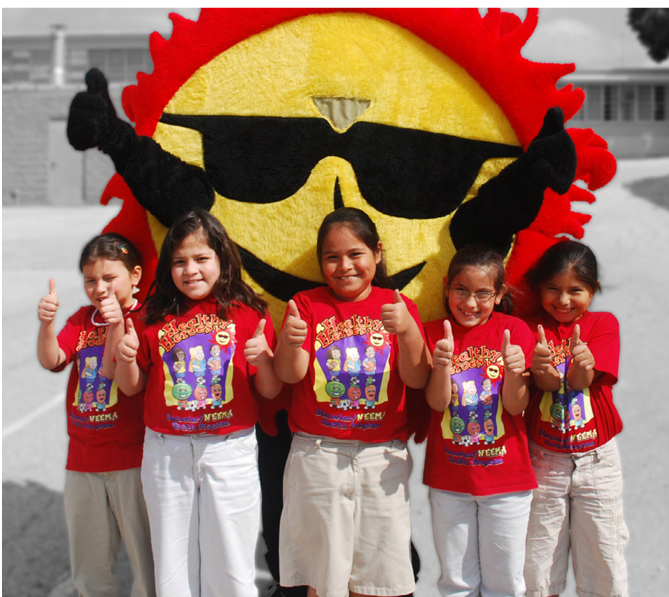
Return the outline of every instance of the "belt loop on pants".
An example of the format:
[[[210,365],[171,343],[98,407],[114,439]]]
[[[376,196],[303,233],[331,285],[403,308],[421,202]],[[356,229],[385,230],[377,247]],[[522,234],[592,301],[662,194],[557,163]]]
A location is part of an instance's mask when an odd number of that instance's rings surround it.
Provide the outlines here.
[[[321,447],[322,439],[320,438],[318,438],[315,443],[317,453],[321,451]]]

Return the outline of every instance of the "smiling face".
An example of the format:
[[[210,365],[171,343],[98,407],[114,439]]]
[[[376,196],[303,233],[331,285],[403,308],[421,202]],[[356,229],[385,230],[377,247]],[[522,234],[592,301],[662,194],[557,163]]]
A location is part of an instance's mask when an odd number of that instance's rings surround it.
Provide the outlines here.
[[[205,241],[201,234],[191,234],[184,239],[178,247],[174,250],[172,258],[171,273],[174,284],[181,293],[191,300],[201,300],[209,296],[220,276],[221,271],[219,258],[214,251]]]
[[[134,300],[132,295],[133,285],[138,284],[141,277],[141,268],[137,265],[132,272],[128,271],[121,261],[105,259],[99,259],[82,265],[82,271],[84,278],[85,291],[90,301],[95,307],[99,308],[102,300],[110,296],[110,287],[114,282],[114,290],[118,301],[122,308],[128,308],[133,304]]]
[[[323,276],[336,298],[343,301],[352,302],[363,300],[370,294],[372,281],[376,273],[376,266],[381,260],[381,243],[374,252],[361,240],[355,236],[349,227],[345,225],[340,225],[332,228],[325,237],[323,243],[321,265]]]
[[[593,295],[592,289],[581,281],[569,270],[556,275],[542,283],[539,288],[540,292],[540,301],[543,308],[551,317],[560,323],[570,323],[581,318],[590,305]]]
[[[453,279],[447,281],[448,286],[446,290],[449,309],[456,321],[462,326],[472,328],[486,323],[490,317],[496,305],[500,304],[505,288],[496,294],[493,278],[485,268],[469,266],[462,269]],[[476,300],[475,293],[489,293],[491,298],[481,301]],[[469,293],[468,298],[460,298],[455,295]]]

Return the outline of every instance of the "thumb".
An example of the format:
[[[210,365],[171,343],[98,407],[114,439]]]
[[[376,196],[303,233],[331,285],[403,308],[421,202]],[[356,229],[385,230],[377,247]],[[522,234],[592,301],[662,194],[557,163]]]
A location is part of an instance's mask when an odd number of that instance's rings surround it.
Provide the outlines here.
[[[50,279],[49,282],[49,294],[54,295],[52,296],[57,297],[56,290],[56,284],[55,279]]]
[[[539,339],[539,343],[544,345],[547,344],[546,336],[545,335],[545,331],[542,325],[538,325],[537,329],[538,331]]]
[[[394,304],[403,303],[403,299],[402,298],[399,290],[395,289],[394,292]]]
[[[301,319],[300,315],[295,302],[291,299],[290,301],[289,299],[288,305],[289,315],[290,315],[298,319]]]
[[[580,338],[580,325],[576,324],[574,328],[573,334],[572,337],[572,343],[571,341],[572,346],[576,346],[580,344],[581,343]]]
[[[136,336],[136,332],[134,326],[133,320],[129,317],[126,321],[126,334],[132,335]]]
[[[110,285],[109,288],[109,298],[116,298],[116,280],[113,280]]]
[[[505,355],[507,351],[510,344],[510,331],[506,328],[503,334],[503,338],[501,350],[502,354]]]
[[[102,97],[111,103],[108,91],[108,83],[103,73],[98,68],[91,68],[85,76],[85,80],[88,92]]]
[[[257,338],[263,334],[266,323],[266,319],[261,319],[259,322],[253,335],[253,338]]]
[[[452,330],[450,322],[448,319],[445,319],[443,323],[444,327],[444,339],[448,341],[452,342],[453,340]]]

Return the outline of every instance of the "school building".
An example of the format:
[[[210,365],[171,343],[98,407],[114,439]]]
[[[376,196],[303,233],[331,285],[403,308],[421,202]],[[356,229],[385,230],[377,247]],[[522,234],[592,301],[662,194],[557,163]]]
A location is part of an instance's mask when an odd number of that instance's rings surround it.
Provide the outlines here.
[[[84,74],[93,66],[100,68],[110,82],[110,96],[122,118],[121,94],[124,87],[135,83],[137,71],[151,72],[153,67],[149,49],[149,36],[145,34],[112,33],[90,35],[69,33],[57,24],[47,35],[3,35],[3,102],[3,205],[44,204],[96,204],[104,187],[114,171],[110,159],[97,151],[77,152],[69,146],[65,131],[70,102],[76,93],[84,89]],[[597,72],[577,71],[562,80],[582,88],[588,94],[584,105],[568,126],[593,129],[609,143],[610,149],[618,159],[669,156],[669,69],[617,69]]]

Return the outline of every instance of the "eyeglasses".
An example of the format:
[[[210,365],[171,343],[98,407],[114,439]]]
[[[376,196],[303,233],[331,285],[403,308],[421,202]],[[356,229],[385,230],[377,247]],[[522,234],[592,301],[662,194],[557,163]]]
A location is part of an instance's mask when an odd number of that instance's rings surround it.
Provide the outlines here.
[[[468,290],[462,289],[450,289],[449,287],[449,292],[453,295],[455,299],[459,301],[463,301],[468,300],[470,296],[474,296],[475,300],[479,303],[484,303],[488,301],[497,294],[486,291],[478,291],[471,294]]]
[[[450,214],[462,203],[485,161],[497,157],[517,157],[523,153],[521,147],[363,121],[355,123],[346,132],[338,133],[322,118],[305,118],[216,115],[184,115],[164,113],[159,121],[166,124],[192,129],[201,132],[205,169],[217,193],[229,199],[262,204],[281,201],[293,195],[305,185],[314,167],[327,156],[341,157],[352,165],[361,194],[372,207],[390,216],[408,218],[438,218]]]

